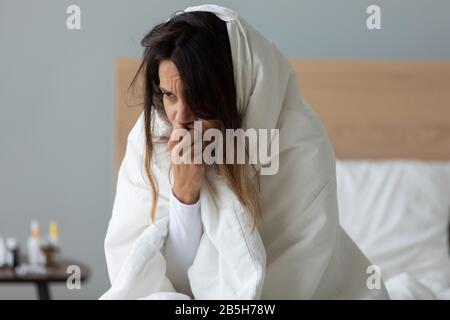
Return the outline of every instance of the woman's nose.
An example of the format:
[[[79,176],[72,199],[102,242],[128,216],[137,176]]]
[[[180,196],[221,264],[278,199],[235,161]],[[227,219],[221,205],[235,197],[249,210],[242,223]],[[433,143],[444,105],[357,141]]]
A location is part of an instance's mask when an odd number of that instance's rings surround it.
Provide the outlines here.
[[[190,110],[184,103],[180,103],[177,107],[176,112],[175,121],[180,124],[187,124],[192,122],[195,120],[195,116]]]

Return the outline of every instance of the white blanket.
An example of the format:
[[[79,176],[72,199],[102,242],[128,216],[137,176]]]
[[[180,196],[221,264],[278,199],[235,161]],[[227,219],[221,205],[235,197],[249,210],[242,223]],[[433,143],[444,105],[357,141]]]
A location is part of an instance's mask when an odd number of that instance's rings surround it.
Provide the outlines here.
[[[421,275],[411,275],[410,273],[404,272],[392,277],[386,281],[386,286],[390,296],[394,300],[450,300],[450,287],[448,287],[445,277],[443,277],[441,272],[431,270]]]
[[[295,73],[288,61],[271,42],[262,36],[231,10],[211,5],[189,8],[184,11],[210,11],[226,22],[231,45],[238,109],[244,115],[242,128],[279,129],[279,153],[271,156],[278,157],[279,171],[276,175],[261,176],[261,192],[263,203],[262,219],[252,233],[250,216],[227,186],[221,177],[211,170],[207,172],[206,182],[201,191],[201,217],[204,231],[197,254],[187,273],[195,299],[230,299],[389,298],[382,282],[376,289],[369,289],[367,268],[370,263],[339,225],[336,191],[335,158],[328,139],[317,116],[300,95]],[[105,241],[106,258],[112,287],[101,297],[107,299],[189,299],[186,295],[176,293],[165,273],[164,240],[167,235],[169,182],[168,177],[169,160],[165,145],[155,143],[154,173],[159,186],[160,197],[157,206],[157,220],[154,224],[150,222],[151,195],[143,164],[145,144],[142,114],[129,136],[126,154],[120,169],[113,211]]]

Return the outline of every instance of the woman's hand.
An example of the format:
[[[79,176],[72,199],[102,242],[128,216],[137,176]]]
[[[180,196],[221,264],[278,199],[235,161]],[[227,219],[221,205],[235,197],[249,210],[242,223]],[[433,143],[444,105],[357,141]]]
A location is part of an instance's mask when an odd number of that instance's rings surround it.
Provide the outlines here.
[[[200,190],[203,183],[205,170],[204,164],[195,164],[194,161],[195,154],[194,153],[194,129],[191,129],[180,138],[180,131],[176,131],[177,128],[175,128],[168,143],[168,147],[172,164],[172,168],[174,179],[172,190],[177,199],[186,204],[193,204],[198,201],[200,194]],[[199,141],[200,146],[203,144]],[[185,155],[182,151],[186,151]]]

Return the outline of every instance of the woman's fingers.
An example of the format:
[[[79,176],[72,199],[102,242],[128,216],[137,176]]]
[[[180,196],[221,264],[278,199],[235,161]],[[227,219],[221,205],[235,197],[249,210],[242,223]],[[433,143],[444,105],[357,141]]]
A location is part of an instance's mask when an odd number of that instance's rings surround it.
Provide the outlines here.
[[[202,156],[203,148],[202,135],[199,133],[194,131],[195,129],[186,130],[185,128],[174,128],[172,134],[168,143],[168,148],[170,152],[170,156],[172,163],[177,164],[191,164],[189,163],[202,164]]]
[[[188,130],[185,128],[175,128],[172,134],[168,145],[171,161],[173,165],[174,182],[172,188],[175,195],[184,203],[193,203],[198,200],[201,186],[203,182],[205,169],[203,165],[199,164],[196,164],[195,158],[196,154],[202,156],[202,135],[197,133],[194,128]]]
[[[170,159],[173,164],[182,164],[182,151],[186,149],[188,140],[186,137],[190,134],[185,128],[181,127],[174,127],[170,138],[168,144],[168,148],[170,152]]]
[[[177,126],[173,128],[171,135],[169,139],[168,146],[169,150],[172,150],[174,146],[180,142],[188,133],[188,132],[184,127],[180,126]]]

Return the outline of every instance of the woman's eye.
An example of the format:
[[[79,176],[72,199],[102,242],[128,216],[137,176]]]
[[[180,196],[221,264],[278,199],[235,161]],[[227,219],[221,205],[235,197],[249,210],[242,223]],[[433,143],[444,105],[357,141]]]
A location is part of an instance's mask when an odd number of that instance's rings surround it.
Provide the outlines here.
[[[164,92],[163,95],[164,95],[170,100],[174,100],[175,98],[174,94],[170,93],[168,93]]]

